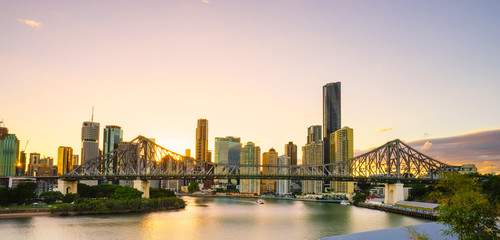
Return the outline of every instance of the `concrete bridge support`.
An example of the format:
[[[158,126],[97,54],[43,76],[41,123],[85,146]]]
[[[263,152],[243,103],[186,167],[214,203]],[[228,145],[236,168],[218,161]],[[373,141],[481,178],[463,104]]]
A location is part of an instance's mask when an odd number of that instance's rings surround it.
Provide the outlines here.
[[[142,180],[138,179],[133,181],[133,187],[138,190],[143,192],[142,198],[149,198],[149,192],[150,182],[147,180]]]
[[[78,181],[68,181],[60,179],[58,179],[58,189],[61,193],[65,194],[70,193],[77,193],[77,187]]]
[[[403,201],[404,199],[404,193],[403,188],[404,184],[398,183],[392,184],[386,183],[385,186],[385,201],[384,199],[385,204],[392,205],[399,201]]]

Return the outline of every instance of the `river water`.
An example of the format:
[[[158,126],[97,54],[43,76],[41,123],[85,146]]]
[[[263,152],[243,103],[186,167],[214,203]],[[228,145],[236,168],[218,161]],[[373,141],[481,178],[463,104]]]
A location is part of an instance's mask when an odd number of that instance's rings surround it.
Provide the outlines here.
[[[64,239],[81,240],[88,239],[92,240],[109,239],[125,240],[148,239],[254,239],[317,239],[328,236],[381,229],[425,223],[430,222],[427,220],[363,208],[332,203],[322,203],[286,200],[262,199],[266,204],[256,204],[255,199],[247,198],[235,198],[183,197],[188,204],[184,210],[134,214],[82,216],[54,217],[38,217],[14,219],[0,219],[0,239],[32,240],[53,240]]]

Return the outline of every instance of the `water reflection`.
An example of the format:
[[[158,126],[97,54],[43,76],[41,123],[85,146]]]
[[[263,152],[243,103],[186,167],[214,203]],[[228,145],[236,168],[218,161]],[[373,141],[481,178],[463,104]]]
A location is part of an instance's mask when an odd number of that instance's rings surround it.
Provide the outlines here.
[[[254,198],[201,198],[183,197],[188,203],[186,209],[175,211],[157,212],[142,214],[60,217],[39,217],[20,219],[0,220],[0,227],[1,239],[18,239],[23,235],[23,240],[36,239],[90,239],[94,240],[105,239],[118,239],[122,240],[135,239],[265,239],[316,239],[327,236],[416,224],[428,222],[427,220],[420,219],[373,210],[329,203],[320,203],[284,200],[264,199],[265,204],[256,204]]]

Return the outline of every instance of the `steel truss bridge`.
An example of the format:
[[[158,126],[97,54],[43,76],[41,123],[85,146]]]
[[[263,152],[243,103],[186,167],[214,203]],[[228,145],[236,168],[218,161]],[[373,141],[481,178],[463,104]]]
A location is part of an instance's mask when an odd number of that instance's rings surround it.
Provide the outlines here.
[[[274,179],[307,180],[363,181],[392,183],[397,182],[432,182],[440,178],[442,172],[456,172],[458,167],[445,164],[421,153],[412,148],[398,139],[389,142],[364,154],[351,159],[322,165],[250,165],[218,164],[196,160],[171,151],[157,144],[153,141],[143,136],[139,136],[129,142],[123,142],[116,150],[87,161],[77,168],[60,177],[64,180],[70,181],[75,180],[97,179],[114,180],[134,180],[138,179],[147,180],[206,179]]]

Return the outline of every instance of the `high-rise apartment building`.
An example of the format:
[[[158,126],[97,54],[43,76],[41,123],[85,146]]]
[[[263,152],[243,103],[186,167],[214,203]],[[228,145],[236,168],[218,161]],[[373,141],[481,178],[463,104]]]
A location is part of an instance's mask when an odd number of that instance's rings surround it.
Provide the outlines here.
[[[307,143],[308,144],[315,143],[323,141],[322,140],[322,136],[321,125],[314,125],[309,127],[308,126]]]
[[[296,166],[297,164],[297,145],[291,141],[287,144],[285,144],[285,156],[286,154],[289,158],[290,156],[290,165],[292,165]]]
[[[336,131],[341,128],[341,82],[335,82],[333,83],[329,83],[323,86],[323,137],[324,137],[323,141],[324,145],[323,152],[323,163],[326,164],[330,163],[330,134]]]
[[[258,175],[260,171],[259,167],[255,167],[256,165],[260,165],[260,147],[256,146],[253,142],[247,142],[247,144],[242,148],[241,153],[240,159],[242,167],[241,168],[241,175]],[[260,179],[240,179],[240,193],[260,194]],[[243,165],[254,165],[251,167],[246,167]]]
[[[80,165],[79,159],[79,155],[77,154],[73,154],[72,159],[73,168],[75,168]]]
[[[215,164],[240,164],[241,146],[241,140],[240,138],[228,136],[224,138],[220,137],[215,138]],[[230,166],[230,168],[223,166],[218,166],[215,170],[215,174],[222,174],[233,170]],[[220,179],[222,180],[217,181],[222,184],[226,184],[229,182],[225,179]]]
[[[40,153],[30,153],[30,160],[28,174],[30,176],[56,176],[57,174],[57,166],[53,166],[53,158],[49,157],[41,158],[41,157]]]
[[[197,123],[196,134],[195,159],[207,162],[208,156],[208,120],[206,119],[198,119]]]
[[[15,134],[9,134],[7,128],[1,126],[0,131],[0,176],[16,176],[16,169],[19,159],[19,153],[20,143],[18,139]]]
[[[353,129],[348,127],[344,127],[330,134],[330,141],[331,161],[335,162],[347,160],[353,158],[353,151],[354,153],[353,144]],[[354,192],[354,182],[346,182],[333,181],[330,183],[330,187],[334,192],[343,193],[350,193]]]
[[[57,175],[62,175],[72,171],[73,169],[73,149],[70,147],[60,146],[58,149],[57,167],[57,171],[58,171]]]
[[[281,180],[277,180],[276,187],[276,194],[281,195],[286,195],[290,194],[290,191],[291,181],[286,179],[279,179]],[[282,155],[277,158],[277,165],[280,166],[289,166],[290,164],[291,159],[290,157],[286,155]],[[279,168],[278,171],[278,175],[289,175],[290,173],[290,168]]]
[[[91,121],[87,121],[82,123],[82,132],[81,136],[82,142],[81,165],[85,165],[87,161],[99,157],[99,148],[98,144],[99,138],[99,130],[100,124],[96,122]]]
[[[123,140],[123,131],[120,126],[110,125],[109,125],[105,127],[104,131],[103,150],[103,154],[106,154],[113,151],[118,149],[120,144]],[[107,165],[103,166],[103,171],[112,172],[116,171],[118,167],[118,160],[119,162],[118,156],[114,156],[112,161],[108,162]]]
[[[268,166],[276,166],[277,164],[278,153],[276,152],[274,148],[272,148],[267,152],[263,152],[262,163],[263,167],[262,168],[262,174],[265,175],[276,175],[277,173],[277,168],[273,167],[265,167]],[[275,193],[276,186],[276,180],[272,179],[262,179],[261,182],[261,193]]]
[[[308,127],[308,140],[306,145],[302,147],[302,151],[303,155],[302,160],[302,165],[306,166],[310,166],[319,165],[323,164],[323,159],[322,155],[323,151],[323,143],[321,139],[321,126],[317,125]],[[307,180],[302,180],[302,193],[310,193],[321,194],[323,191],[323,181]]]

